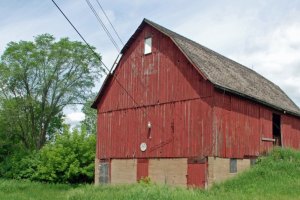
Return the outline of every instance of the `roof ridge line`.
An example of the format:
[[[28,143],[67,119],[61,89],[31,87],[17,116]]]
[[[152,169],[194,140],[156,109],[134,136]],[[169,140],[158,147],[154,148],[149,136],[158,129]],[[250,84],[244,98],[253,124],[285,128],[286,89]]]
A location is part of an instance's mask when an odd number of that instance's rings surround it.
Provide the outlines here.
[[[188,42],[188,43],[196,48],[199,48],[209,53],[214,56],[215,56],[224,61],[228,64],[234,66],[235,64],[238,68],[239,67],[247,72],[251,73],[256,76],[270,84],[270,87],[275,86],[293,105],[295,110],[297,110],[298,111],[293,111],[293,109],[288,109],[288,107],[284,108],[284,107],[289,105],[282,106],[282,109],[289,110],[292,112],[299,112],[300,115],[300,109],[286,93],[276,84],[265,77],[254,70],[244,65],[213,50],[197,42],[177,33],[154,22],[145,18],[144,19],[142,23],[144,22],[153,27],[167,36],[171,39],[173,40],[173,41],[184,54],[186,54],[184,50],[180,47],[176,41],[176,39],[181,41],[184,42]],[[218,81],[213,80],[207,73],[200,69],[202,73],[206,75],[206,76],[213,84],[218,85],[219,85]],[[260,101],[264,101],[268,103],[267,101],[254,96],[251,97]],[[187,55],[185,55],[189,60],[197,66],[197,64]],[[268,104],[272,104],[277,107],[279,106],[274,103],[270,103]]]

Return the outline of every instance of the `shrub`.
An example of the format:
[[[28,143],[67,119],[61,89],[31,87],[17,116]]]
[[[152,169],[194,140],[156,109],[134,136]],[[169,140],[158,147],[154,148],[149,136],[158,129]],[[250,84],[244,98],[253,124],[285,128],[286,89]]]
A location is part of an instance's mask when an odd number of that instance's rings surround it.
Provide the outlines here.
[[[40,157],[39,163],[37,167],[37,171],[32,178],[32,180],[59,183],[73,183],[92,182],[94,175],[95,142],[95,135],[88,135],[83,127],[81,130],[76,129],[70,132],[68,128],[63,131],[62,135],[56,135],[54,142],[47,144],[39,151]]]
[[[36,181],[55,183],[89,183],[93,181],[94,173],[95,143],[95,135],[88,134],[84,128],[79,129],[69,130],[69,127],[65,127],[62,133],[57,135],[38,152],[25,153],[25,152],[15,154],[11,156],[5,161],[1,163],[0,170],[1,175],[6,178],[23,179],[28,179]]]
[[[20,149],[16,150],[11,155],[7,156],[0,164],[0,173],[1,177],[7,178],[20,179],[29,179],[35,172],[37,168],[38,160],[38,154],[35,152],[30,152]]]

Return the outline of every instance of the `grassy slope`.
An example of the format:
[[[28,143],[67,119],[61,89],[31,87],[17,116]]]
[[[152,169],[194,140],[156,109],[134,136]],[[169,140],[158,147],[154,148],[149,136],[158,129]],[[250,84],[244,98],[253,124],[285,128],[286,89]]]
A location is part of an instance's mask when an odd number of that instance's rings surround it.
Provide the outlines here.
[[[192,199],[220,199],[224,200],[229,199],[300,199],[300,152],[296,152],[291,150],[287,150],[275,149],[270,156],[261,159],[257,165],[248,171],[239,175],[232,179],[221,184],[215,185],[210,191],[196,190],[188,190],[180,188],[173,188],[162,186],[142,184],[138,184],[122,186],[103,186],[95,187],[90,185],[86,185],[74,187],[67,185],[57,185],[34,183],[26,181],[0,180],[0,199],[41,199],[45,200],[49,199],[53,200],[60,199],[71,199],[75,200],[84,199],[141,199],[145,200],[152,199],[183,199],[187,200]]]

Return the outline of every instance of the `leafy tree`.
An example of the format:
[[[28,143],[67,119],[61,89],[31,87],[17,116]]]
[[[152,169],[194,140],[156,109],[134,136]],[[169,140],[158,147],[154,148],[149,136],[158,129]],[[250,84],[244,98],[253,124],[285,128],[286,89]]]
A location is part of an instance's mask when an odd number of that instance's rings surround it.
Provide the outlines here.
[[[58,41],[52,36],[48,34],[36,36],[34,41],[27,41],[13,42],[9,43],[0,60],[0,96],[3,100],[0,106],[0,113],[5,119],[5,124],[10,128],[6,130],[10,135],[16,137],[29,149],[39,149],[45,144],[46,140],[51,138],[56,131],[62,127],[62,111],[66,106],[85,102],[87,96],[91,95],[91,89],[94,85],[94,80],[101,76],[102,69],[100,65],[100,56],[96,57],[88,47],[80,42],[71,41],[67,38],[63,38]]]
[[[17,151],[23,151],[22,145],[20,141],[14,134],[9,134],[9,132],[15,128],[14,124],[11,124],[7,123],[8,119],[8,117],[12,117],[11,113],[5,113],[5,115],[2,111],[1,113],[2,109],[3,111],[2,106],[9,106],[3,103],[5,102],[0,102],[0,159],[0,163],[4,161],[5,159],[13,154]],[[9,108],[7,108],[6,111],[9,111]]]
[[[85,115],[85,119],[81,122],[81,126],[83,126],[86,130],[88,134],[96,134],[97,111],[95,109],[91,108],[91,106],[93,102],[96,95],[97,94],[92,94],[90,97],[83,106],[82,111]]]

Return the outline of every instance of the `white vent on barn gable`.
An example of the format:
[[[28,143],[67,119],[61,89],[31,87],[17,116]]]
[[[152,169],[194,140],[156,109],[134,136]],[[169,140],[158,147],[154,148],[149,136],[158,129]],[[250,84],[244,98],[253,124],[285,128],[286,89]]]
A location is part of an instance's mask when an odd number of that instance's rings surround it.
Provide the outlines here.
[[[152,52],[152,39],[150,36],[148,39],[147,37],[144,41],[144,54],[148,54]]]

